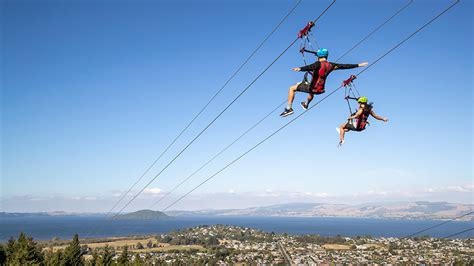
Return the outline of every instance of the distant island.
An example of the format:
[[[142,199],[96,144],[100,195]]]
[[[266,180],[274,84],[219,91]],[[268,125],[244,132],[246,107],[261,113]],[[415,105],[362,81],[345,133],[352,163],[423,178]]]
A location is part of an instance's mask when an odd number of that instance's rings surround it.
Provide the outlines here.
[[[113,218],[113,219],[118,220],[154,220],[167,219],[171,217],[169,216],[164,213],[159,211],[148,210],[144,209],[146,210],[140,210],[135,212],[124,214],[119,215]]]

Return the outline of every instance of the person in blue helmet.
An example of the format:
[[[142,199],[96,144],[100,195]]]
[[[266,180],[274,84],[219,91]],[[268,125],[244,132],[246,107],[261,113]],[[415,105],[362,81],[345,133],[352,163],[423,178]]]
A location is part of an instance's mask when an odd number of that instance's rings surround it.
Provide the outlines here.
[[[294,113],[292,106],[294,99],[296,91],[308,93],[308,96],[306,102],[302,102],[301,105],[304,110],[307,110],[310,103],[314,97],[315,94],[321,94],[325,92],[325,84],[327,76],[334,70],[343,69],[350,69],[358,67],[362,67],[369,64],[366,62],[358,64],[343,64],[335,63],[327,61],[328,55],[328,49],[319,49],[316,53],[318,61],[312,64],[305,66],[297,68],[292,68],[292,70],[297,72],[301,71],[312,72],[312,78],[310,82],[306,81],[300,82],[293,86],[291,86],[288,92],[288,104],[284,111],[279,116],[285,117]]]

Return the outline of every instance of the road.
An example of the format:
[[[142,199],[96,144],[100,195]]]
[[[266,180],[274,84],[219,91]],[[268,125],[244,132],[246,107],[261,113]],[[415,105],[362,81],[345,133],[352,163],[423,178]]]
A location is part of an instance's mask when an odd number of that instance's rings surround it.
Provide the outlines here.
[[[281,243],[282,242],[278,242],[278,245],[283,256],[285,260],[287,265],[295,265],[292,262],[290,255],[288,254],[286,250]]]

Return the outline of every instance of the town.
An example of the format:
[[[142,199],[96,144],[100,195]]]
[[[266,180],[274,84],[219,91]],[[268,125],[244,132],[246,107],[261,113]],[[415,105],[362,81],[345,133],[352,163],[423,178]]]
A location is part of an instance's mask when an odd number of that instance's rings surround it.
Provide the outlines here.
[[[13,265],[43,262],[47,265],[60,265],[67,261],[76,261],[80,265],[183,265],[195,264],[204,265],[300,265],[364,263],[362,264],[448,264],[469,265],[474,262],[474,239],[447,239],[431,238],[427,236],[408,238],[357,236],[359,237],[325,237],[317,235],[299,235],[279,234],[243,227],[220,225],[200,226],[155,236],[80,240],[76,235],[72,242],[56,239],[49,241],[36,242],[22,234],[17,241],[12,239],[6,244],[6,265]],[[19,250],[15,251],[15,247],[39,251],[36,256],[26,256],[38,261],[22,260],[21,255],[26,253]],[[28,249],[28,245],[34,245]]]

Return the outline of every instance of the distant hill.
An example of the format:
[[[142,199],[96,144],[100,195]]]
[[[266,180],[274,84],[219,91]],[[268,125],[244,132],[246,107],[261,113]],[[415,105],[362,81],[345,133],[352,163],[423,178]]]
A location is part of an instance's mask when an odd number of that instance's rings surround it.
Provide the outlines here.
[[[0,212],[0,218],[8,218],[25,217],[46,217],[51,216],[50,214],[41,212],[35,213],[14,213]]]
[[[320,203],[293,203],[241,209],[208,210],[190,211],[176,211],[167,213],[177,216],[242,216],[281,216],[304,217],[345,217],[378,218],[405,219],[409,220],[414,219],[450,219],[456,217],[474,210],[474,204],[460,204],[444,202],[434,202],[419,201],[415,202],[406,202],[378,203],[355,205],[340,204]],[[470,215],[463,218],[462,220],[474,220],[474,216]]]
[[[27,218],[48,217],[59,217],[57,216],[71,217],[82,216],[80,217],[90,216],[94,216],[99,217],[107,215],[104,213],[79,213],[60,211],[54,211],[52,212],[37,212],[31,213],[23,212],[25,213],[15,212],[0,212],[0,218]]]
[[[119,220],[151,220],[166,219],[171,217],[167,215],[162,212],[158,211],[148,210],[140,210],[135,212],[124,214],[119,215],[114,218],[114,219]]]

